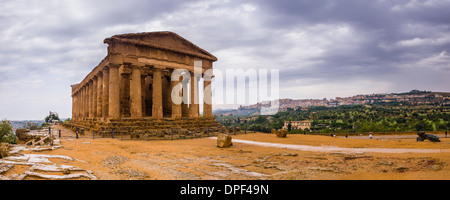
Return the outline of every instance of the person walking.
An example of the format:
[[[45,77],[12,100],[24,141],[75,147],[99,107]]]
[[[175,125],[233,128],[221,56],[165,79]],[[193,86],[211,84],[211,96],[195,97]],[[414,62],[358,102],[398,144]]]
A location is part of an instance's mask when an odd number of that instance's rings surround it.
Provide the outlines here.
[[[370,139],[372,139],[372,132],[370,132],[369,135]]]

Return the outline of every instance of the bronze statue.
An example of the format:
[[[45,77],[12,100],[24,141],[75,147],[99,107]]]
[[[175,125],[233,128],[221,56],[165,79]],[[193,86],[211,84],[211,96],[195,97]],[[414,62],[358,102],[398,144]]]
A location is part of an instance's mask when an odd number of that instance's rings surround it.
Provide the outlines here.
[[[440,142],[439,137],[436,136],[431,134],[427,134],[423,131],[421,131],[416,134],[420,137],[417,137],[417,141],[423,141],[427,139],[431,141],[432,142]]]

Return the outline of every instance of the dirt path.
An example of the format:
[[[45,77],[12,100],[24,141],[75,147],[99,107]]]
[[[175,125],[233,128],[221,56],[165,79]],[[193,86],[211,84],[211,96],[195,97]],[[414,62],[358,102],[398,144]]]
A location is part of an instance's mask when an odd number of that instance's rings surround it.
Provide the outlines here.
[[[320,146],[300,145],[273,143],[253,141],[237,139],[233,139],[233,142],[248,144],[262,146],[266,147],[281,148],[296,150],[303,151],[320,152],[337,153],[449,153],[450,151],[449,149],[419,149],[397,148],[350,148],[331,146]],[[211,139],[217,139],[217,137],[211,137]]]

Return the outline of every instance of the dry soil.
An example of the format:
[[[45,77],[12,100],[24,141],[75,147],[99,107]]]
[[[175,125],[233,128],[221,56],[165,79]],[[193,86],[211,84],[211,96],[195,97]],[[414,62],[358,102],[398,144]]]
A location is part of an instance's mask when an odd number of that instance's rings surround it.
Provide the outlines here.
[[[386,180],[395,179],[450,179],[450,138],[441,138],[441,143],[435,143],[428,141],[416,142],[415,137],[403,138],[364,139],[360,138],[334,138],[329,136],[295,135],[288,134],[287,138],[279,138],[272,134],[257,133],[233,135],[233,146],[228,148],[217,148],[215,138],[186,139],[182,140],[148,141],[126,140],[106,138],[97,139],[85,138],[75,139],[72,131],[59,127],[55,127],[62,130],[61,148],[52,151],[40,152],[38,154],[64,155],[73,158],[73,161],[55,158],[49,158],[54,163],[74,166],[89,170],[100,180],[175,180],[205,179],[210,180],[223,179],[227,180],[254,179],[297,179],[318,180],[341,179],[382,179]],[[328,148],[343,148],[344,150],[319,151],[315,150],[288,148],[275,144],[288,144],[292,146],[298,145]],[[244,141],[254,141],[268,143],[276,145],[264,145],[252,144]],[[392,151],[396,149],[416,149],[408,152]],[[385,151],[364,151],[367,149],[385,149]]]

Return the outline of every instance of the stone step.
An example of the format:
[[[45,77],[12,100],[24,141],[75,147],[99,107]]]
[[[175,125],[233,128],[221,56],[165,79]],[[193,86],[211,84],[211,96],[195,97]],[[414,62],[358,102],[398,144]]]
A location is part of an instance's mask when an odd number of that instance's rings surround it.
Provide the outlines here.
[[[73,130],[77,127],[96,132],[98,134],[104,134],[104,137],[111,137],[109,130],[113,129],[116,134],[123,134],[128,135],[133,134],[161,137],[166,136],[171,134],[171,128],[173,131],[174,135],[189,136],[191,131],[195,137],[207,134],[207,127],[209,127],[209,133],[218,132],[221,130],[222,125],[213,119],[204,119],[200,118],[196,119],[190,119],[186,118],[180,119],[161,119],[143,118],[141,119],[113,119],[108,122],[104,122],[93,120],[82,120],[66,123],[65,125]]]

